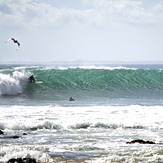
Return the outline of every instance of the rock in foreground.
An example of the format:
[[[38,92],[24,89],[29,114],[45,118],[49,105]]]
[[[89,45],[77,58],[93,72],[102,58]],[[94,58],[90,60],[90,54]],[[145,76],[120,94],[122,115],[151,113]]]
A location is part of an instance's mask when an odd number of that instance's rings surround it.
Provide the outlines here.
[[[141,144],[157,144],[155,142],[151,141],[147,141],[140,139],[135,139],[137,140],[133,140],[129,142],[125,142],[128,144],[140,143]]]
[[[17,158],[13,158],[11,159],[6,163],[37,163],[36,160],[37,159],[31,158],[19,158],[15,159]]]

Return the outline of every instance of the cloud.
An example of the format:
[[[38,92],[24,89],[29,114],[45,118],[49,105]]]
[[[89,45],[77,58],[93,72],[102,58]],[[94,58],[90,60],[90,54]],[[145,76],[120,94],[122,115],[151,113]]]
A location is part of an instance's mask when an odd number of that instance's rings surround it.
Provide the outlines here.
[[[161,3],[154,3],[156,4],[151,7],[149,7],[147,8],[143,2],[144,1],[136,0],[81,0],[84,2],[83,3],[87,4],[92,7],[94,13],[101,22],[101,24],[129,24],[135,24],[140,25],[149,24],[162,23],[162,19],[160,22],[160,19],[163,14],[163,4]]]
[[[74,6],[68,8],[64,6],[59,8],[58,8],[53,4],[47,4],[46,1],[44,3],[42,2],[31,0],[1,0],[0,5],[0,27],[18,27],[35,28],[46,27],[51,28],[55,27],[84,26],[97,26],[120,25],[133,24],[140,25],[159,24],[163,22],[162,20],[163,12],[163,7],[162,3],[157,3],[153,6],[148,8],[144,7],[143,1],[137,0],[79,0],[82,6],[87,6],[84,10],[81,6],[81,9],[76,9],[72,7]]]

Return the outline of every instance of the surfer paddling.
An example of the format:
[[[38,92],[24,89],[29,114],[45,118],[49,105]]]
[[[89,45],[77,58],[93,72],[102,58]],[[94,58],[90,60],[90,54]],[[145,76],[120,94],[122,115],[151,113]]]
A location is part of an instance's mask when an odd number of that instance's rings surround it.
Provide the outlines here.
[[[70,96],[69,101],[76,101],[71,97]]]
[[[35,79],[33,75],[31,75],[28,79],[30,83],[36,83]]]

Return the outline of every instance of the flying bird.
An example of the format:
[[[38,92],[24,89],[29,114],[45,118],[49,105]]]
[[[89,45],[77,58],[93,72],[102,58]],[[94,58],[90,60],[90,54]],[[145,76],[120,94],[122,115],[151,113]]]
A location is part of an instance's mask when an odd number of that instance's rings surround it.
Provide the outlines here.
[[[12,38],[11,39],[15,44],[16,42],[19,48],[20,46],[20,44],[16,39]]]
[[[4,42],[6,43],[11,40],[18,45],[18,48],[20,48],[20,44],[16,39],[12,38],[11,38],[7,41]]]

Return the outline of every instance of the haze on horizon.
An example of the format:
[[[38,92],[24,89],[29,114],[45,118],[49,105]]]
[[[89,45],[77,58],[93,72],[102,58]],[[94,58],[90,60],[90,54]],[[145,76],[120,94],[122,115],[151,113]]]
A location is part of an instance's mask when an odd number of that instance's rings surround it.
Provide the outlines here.
[[[74,61],[78,60],[89,61],[116,61],[132,62],[163,61],[163,10],[163,0],[81,0],[14,0],[0,0],[0,41],[1,47],[0,62],[13,62],[17,61],[24,62],[40,62],[63,61]],[[3,43],[7,40],[12,37],[20,41],[20,50],[16,50],[16,46],[13,42]]]

